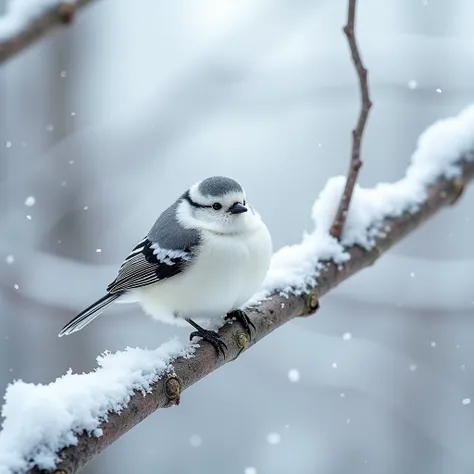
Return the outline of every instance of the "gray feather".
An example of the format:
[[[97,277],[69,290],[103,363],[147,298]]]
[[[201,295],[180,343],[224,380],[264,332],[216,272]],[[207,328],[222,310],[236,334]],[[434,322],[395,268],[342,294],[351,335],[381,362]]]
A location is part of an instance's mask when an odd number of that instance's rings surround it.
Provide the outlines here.
[[[219,176],[214,176],[204,180],[200,183],[198,188],[201,193],[205,196],[220,197],[228,193],[235,192],[242,192],[243,190],[239,183],[234,180],[230,178]]]
[[[200,241],[200,234],[198,230],[194,229],[187,229],[181,225],[176,216],[176,211],[181,198],[161,214],[151,229],[148,234],[148,238],[151,242],[156,243],[163,249],[176,250],[188,250],[198,245]]]
[[[116,299],[120,296],[120,293],[116,294],[108,294],[101,298],[90,306],[84,310],[67,324],[63,328],[59,333],[59,337],[66,335],[68,335],[80,330],[92,321],[102,313],[106,308],[109,305]]]
[[[200,241],[200,232],[194,229],[187,229],[181,225],[176,216],[176,211],[182,197],[161,214],[146,237],[133,249],[120,268],[116,279],[107,287],[107,291],[111,293],[121,292],[149,285],[171,277],[181,272],[193,256],[193,251]]]

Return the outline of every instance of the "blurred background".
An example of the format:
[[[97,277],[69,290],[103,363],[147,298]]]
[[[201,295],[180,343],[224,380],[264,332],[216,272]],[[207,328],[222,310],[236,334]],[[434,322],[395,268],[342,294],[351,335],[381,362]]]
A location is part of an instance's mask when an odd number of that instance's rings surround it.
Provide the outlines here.
[[[358,86],[342,28],[346,18],[346,0],[134,0],[103,0],[80,12],[72,28],[58,31],[0,67],[0,393],[14,379],[48,383],[71,367],[77,372],[92,370],[98,353],[133,346],[154,348],[177,334],[184,341],[191,330],[152,322],[137,306],[116,305],[81,333],[58,340],[57,333],[70,318],[101,295],[126,254],[147,231],[159,213],[194,181],[220,173],[242,181],[250,200],[268,223],[276,248],[299,240],[304,229],[311,229],[311,204],[329,177],[347,172],[351,133],[359,108]],[[89,464],[83,473],[206,473],[213,474],[472,473],[474,430],[474,251],[474,193],[471,187],[455,207],[443,212],[380,260],[323,299],[317,316],[290,322],[229,365],[185,392],[180,407],[156,412]],[[361,185],[400,179],[416,145],[417,136],[434,120],[456,114],[474,100],[474,2],[470,0],[359,0],[357,32],[374,103],[364,140]]]

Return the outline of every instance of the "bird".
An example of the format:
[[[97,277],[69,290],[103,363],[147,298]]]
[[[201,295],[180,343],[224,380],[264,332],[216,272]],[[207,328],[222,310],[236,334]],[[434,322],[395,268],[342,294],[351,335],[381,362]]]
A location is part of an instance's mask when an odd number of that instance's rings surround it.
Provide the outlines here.
[[[247,201],[245,189],[234,179],[222,176],[211,176],[194,184],[160,215],[148,233],[133,249],[122,263],[114,280],[107,286],[105,295],[84,310],[63,327],[58,336],[69,335],[82,329],[96,318],[113,302],[136,302],[140,304],[144,312],[159,320],[184,320],[195,329],[189,338],[200,337],[213,345],[217,353],[225,356],[226,345],[217,332],[206,329],[196,323],[195,319],[234,319],[240,322],[250,337],[254,325],[242,307],[260,288],[269,268],[272,252],[272,240],[267,227],[258,213]]]

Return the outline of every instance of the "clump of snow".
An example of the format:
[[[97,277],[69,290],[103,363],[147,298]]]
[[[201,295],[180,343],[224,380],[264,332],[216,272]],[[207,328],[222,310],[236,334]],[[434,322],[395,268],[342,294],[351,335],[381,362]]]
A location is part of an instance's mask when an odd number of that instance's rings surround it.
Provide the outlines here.
[[[55,381],[47,385],[26,383],[20,380],[8,386],[2,413],[4,419],[0,436],[0,474],[22,474],[34,465],[41,469],[50,470],[54,468],[57,461],[57,453],[60,449],[77,443],[77,434],[85,431],[94,436],[101,436],[100,423],[107,418],[107,414],[120,411],[128,404],[134,391],[149,392],[153,383],[165,374],[172,370],[172,361],[179,356],[189,357],[193,354],[195,345],[185,347],[175,339],[154,350],[144,350],[137,348],[128,348],[124,351],[113,354],[105,353],[97,358],[99,367],[93,372],[84,374],[74,374],[70,371]]]
[[[376,238],[388,230],[382,228],[385,219],[398,217],[407,212],[416,212],[427,197],[428,188],[442,177],[450,179],[461,176],[461,160],[474,160],[474,105],[462,111],[458,116],[440,120],[429,127],[419,137],[417,146],[404,177],[393,183],[380,183],[372,188],[364,188],[356,184],[340,243],[329,234],[346,180],[345,176],[338,176],[330,179],[314,203],[312,213],[314,228],[311,233],[304,233],[301,243],[283,247],[273,255],[269,271],[261,290],[248,302],[247,306],[258,303],[279,289],[282,295],[303,293],[307,287],[316,285],[316,279],[322,266],[322,261],[331,261],[341,265],[350,258],[347,248],[356,245],[369,249],[373,248]]]
[[[39,18],[43,14],[56,7],[61,3],[61,0],[9,0],[6,5],[5,14],[0,17],[0,42],[8,40],[24,29],[31,23]],[[69,3],[75,3],[75,0],[68,0]]]

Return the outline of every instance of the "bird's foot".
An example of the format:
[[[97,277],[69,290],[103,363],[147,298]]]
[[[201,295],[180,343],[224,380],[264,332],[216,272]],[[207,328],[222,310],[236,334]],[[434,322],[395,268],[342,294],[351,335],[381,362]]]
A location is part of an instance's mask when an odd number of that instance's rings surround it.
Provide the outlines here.
[[[191,340],[195,337],[200,337],[204,340],[208,342],[213,346],[218,356],[221,352],[225,360],[225,350],[227,350],[227,346],[221,338],[217,332],[205,329],[196,324],[193,320],[187,319],[187,320],[192,326],[197,329],[191,333],[189,339]]]
[[[245,311],[239,309],[230,312],[225,316],[224,320],[229,320],[234,318],[242,324],[250,339],[251,339],[251,326],[254,330],[257,330],[255,326],[248,316]]]

